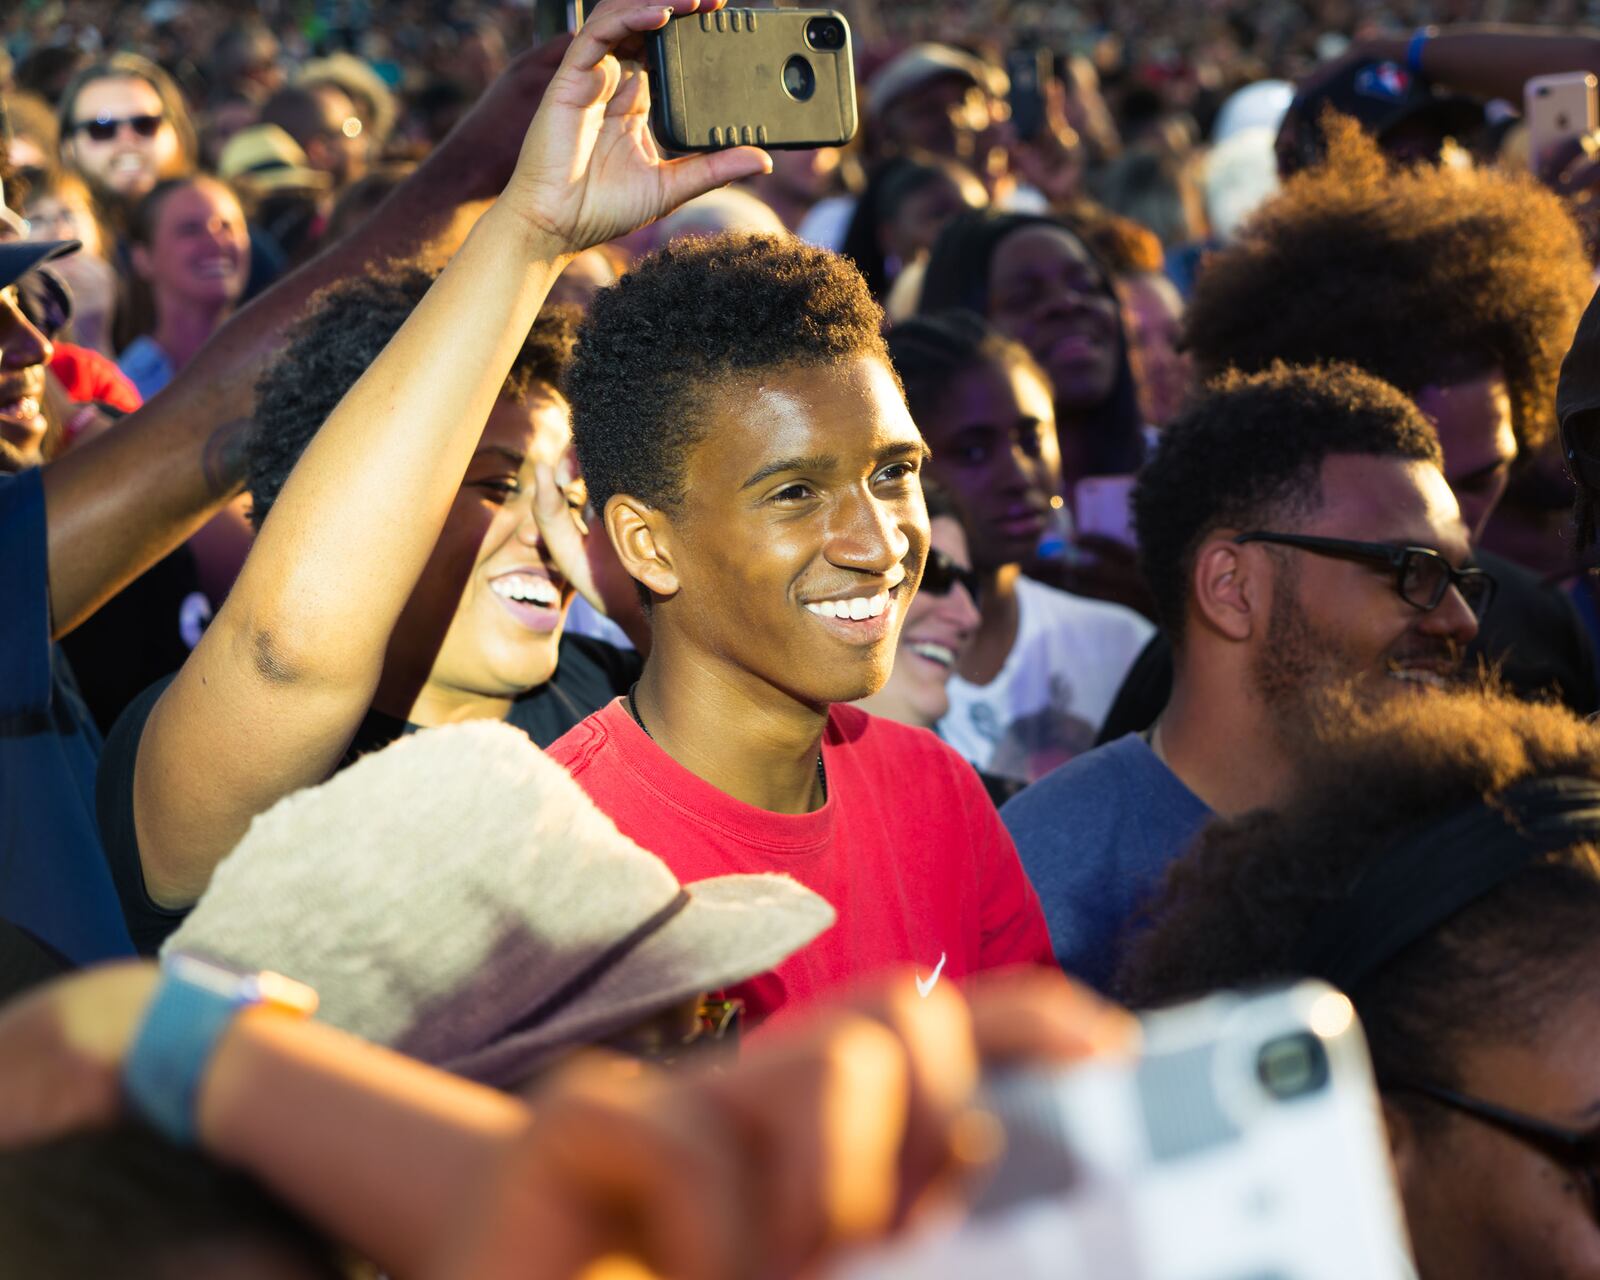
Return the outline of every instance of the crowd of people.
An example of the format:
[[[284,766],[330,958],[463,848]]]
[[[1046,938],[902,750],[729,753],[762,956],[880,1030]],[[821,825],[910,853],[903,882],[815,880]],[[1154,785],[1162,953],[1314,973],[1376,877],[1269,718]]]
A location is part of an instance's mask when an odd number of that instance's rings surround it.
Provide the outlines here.
[[[1528,79],[1600,69],[1600,40],[1568,5],[1508,4],[1501,27],[1347,0],[1281,6],[850,4],[862,129],[846,147],[667,155],[651,134],[645,36],[722,0],[600,0],[576,34],[551,33],[542,4],[210,5],[73,0],[0,16],[0,1271],[33,1277],[657,1275],[710,1280],[804,1274],[943,1212],[997,1149],[978,1091],[993,1068],[1136,1058],[1141,1010],[1311,977],[1344,991],[1365,1028],[1396,1189],[1420,1280],[1600,1278],[1600,727],[1600,301],[1600,134],[1545,146],[1519,115]]]

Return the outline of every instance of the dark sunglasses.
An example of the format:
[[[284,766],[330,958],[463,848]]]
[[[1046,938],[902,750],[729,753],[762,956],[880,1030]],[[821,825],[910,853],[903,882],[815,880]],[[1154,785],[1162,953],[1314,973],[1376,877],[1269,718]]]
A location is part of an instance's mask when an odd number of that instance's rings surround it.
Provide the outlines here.
[[[1387,566],[1394,572],[1394,588],[1403,601],[1424,612],[1436,609],[1453,585],[1476,617],[1481,620],[1495,595],[1495,578],[1479,568],[1457,569],[1435,549],[1302,535],[1256,531],[1240,534],[1232,540],[1237,544],[1259,542],[1286,546],[1315,554]]]
[[[1541,1119],[1435,1085],[1411,1082],[1386,1082],[1383,1091],[1410,1093],[1496,1129],[1539,1152],[1577,1177],[1589,1198],[1592,1213],[1600,1223],[1600,1130],[1574,1131]]]
[[[958,584],[964,587],[975,605],[980,601],[981,590],[978,575],[971,569],[964,568],[945,552],[930,548],[919,590],[926,593],[942,597],[948,595]]]
[[[104,142],[111,141],[125,124],[138,136],[147,139],[155,136],[164,120],[164,116],[148,114],[122,118],[100,117],[95,119],[75,122],[72,126],[73,132],[85,132],[93,141]]]

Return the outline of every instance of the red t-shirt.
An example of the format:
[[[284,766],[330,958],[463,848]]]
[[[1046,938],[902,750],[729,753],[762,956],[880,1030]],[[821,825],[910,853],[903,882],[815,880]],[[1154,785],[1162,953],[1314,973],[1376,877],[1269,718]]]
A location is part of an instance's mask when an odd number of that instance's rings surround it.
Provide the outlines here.
[[[801,816],[773,813],[733,799],[678,764],[640,728],[619,698],[568,732],[549,749],[622,832],[661,858],[684,883],[730,873],[785,872],[829,900],[839,914],[835,926],[773,970],[735,989],[754,1020],[886,969],[913,964],[922,984],[1016,963],[1054,964],[1048,931],[1037,895],[1022,868],[1014,846],[971,766],[931,733],[886,720],[845,705],[832,707],[822,744],[828,796],[823,808]]]

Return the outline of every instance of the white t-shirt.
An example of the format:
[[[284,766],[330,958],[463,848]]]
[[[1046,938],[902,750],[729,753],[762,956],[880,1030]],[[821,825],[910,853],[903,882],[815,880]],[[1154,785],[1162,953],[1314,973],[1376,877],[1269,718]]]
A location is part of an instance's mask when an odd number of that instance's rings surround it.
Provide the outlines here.
[[[1032,783],[1068,759],[1090,749],[1129,668],[1155,631],[1150,621],[1124,606],[1076,596],[1024,577],[1017,581],[1019,617],[1017,638],[998,675],[986,685],[976,686],[955,675],[949,682],[950,710],[938,726],[939,735],[981,772]]]

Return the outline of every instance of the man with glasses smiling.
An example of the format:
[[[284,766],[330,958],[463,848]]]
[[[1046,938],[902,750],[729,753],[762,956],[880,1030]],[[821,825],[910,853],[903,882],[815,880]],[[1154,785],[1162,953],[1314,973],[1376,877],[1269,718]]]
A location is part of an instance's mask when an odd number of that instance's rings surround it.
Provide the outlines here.
[[[1103,986],[1117,963],[1119,934],[1141,900],[1212,814],[1237,815],[1271,803],[1307,761],[1308,700],[1326,685],[1350,680],[1378,688],[1395,679],[1436,685],[1450,679],[1494,592],[1493,578],[1469,566],[1469,533],[1443,474],[1438,437],[1413,403],[1387,384],[1346,366],[1282,367],[1223,379],[1167,429],[1134,494],[1141,564],[1174,649],[1174,694],[1151,732],[1128,735],[1069,762],[1010,802],[1001,813],[1043,901],[1059,961],[1071,972]]]

